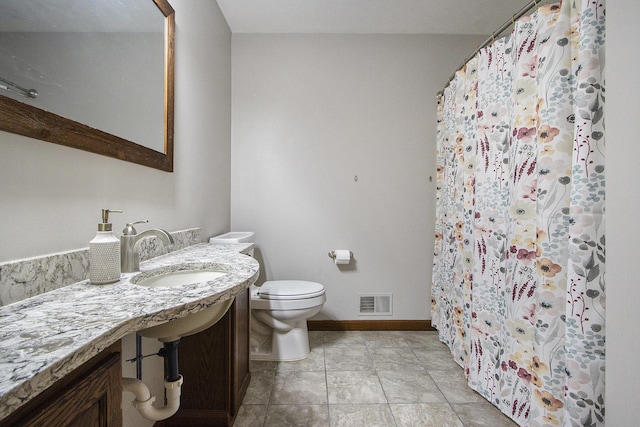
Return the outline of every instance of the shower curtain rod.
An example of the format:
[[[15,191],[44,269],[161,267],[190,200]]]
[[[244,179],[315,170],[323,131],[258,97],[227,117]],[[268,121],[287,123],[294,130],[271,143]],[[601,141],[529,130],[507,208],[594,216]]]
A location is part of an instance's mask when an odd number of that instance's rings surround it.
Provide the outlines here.
[[[9,80],[0,77],[0,89],[3,89],[7,91],[19,94],[27,98],[33,99],[37,98],[38,94],[37,90],[33,89],[27,89]]]
[[[504,23],[495,31],[469,56],[464,59],[464,60],[456,70],[450,77],[445,87],[445,89],[454,78],[457,71],[464,67],[479,51],[491,43],[506,30],[515,24],[516,20],[523,16],[533,8],[549,2],[548,0],[532,0],[523,7]],[[443,95],[444,89],[437,93],[438,97]]]

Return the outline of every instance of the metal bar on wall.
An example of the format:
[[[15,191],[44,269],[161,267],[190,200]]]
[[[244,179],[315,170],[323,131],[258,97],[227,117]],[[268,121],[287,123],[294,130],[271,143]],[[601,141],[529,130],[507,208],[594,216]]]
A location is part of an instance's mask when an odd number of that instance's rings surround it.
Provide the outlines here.
[[[516,20],[522,17],[532,9],[536,7],[550,2],[542,0],[532,0],[523,7],[504,23],[485,40],[470,56],[466,57],[462,63],[450,77],[445,87],[446,88],[450,82],[454,79],[456,72],[462,68],[482,49],[491,43],[505,31],[513,26]],[[444,89],[437,93],[437,96],[442,96]]]

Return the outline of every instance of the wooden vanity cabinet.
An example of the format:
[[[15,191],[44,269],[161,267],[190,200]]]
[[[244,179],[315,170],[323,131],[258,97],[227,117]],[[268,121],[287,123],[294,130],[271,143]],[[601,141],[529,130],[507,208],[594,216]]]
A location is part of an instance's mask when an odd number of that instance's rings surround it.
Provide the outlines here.
[[[122,384],[121,353],[120,340],[57,382],[6,418],[0,421],[0,426],[38,426],[117,427],[122,426],[123,421],[121,408],[122,396]]]
[[[243,399],[250,380],[249,363],[249,343],[250,313],[249,306],[250,296],[248,290],[236,296],[234,303],[220,321],[210,328],[198,334],[181,338],[178,350],[179,372],[184,378],[182,389],[180,408],[176,414],[168,419],[154,424],[158,426],[232,426]]]

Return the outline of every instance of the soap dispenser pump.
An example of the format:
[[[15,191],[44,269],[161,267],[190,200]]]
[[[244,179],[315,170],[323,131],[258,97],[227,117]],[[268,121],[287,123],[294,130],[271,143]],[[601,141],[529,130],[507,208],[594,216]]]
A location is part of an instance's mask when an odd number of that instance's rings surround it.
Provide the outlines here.
[[[98,223],[98,232],[94,239],[90,241],[89,252],[89,264],[90,268],[89,277],[91,284],[104,284],[113,283],[119,280],[121,275],[120,260],[120,243],[119,239],[115,237],[112,231],[112,225],[109,221],[109,213],[122,213],[122,210],[102,209],[102,223]]]

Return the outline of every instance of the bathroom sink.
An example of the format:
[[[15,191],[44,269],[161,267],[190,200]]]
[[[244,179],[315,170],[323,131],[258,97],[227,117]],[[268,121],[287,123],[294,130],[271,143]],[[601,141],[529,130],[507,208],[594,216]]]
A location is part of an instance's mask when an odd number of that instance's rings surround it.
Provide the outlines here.
[[[155,288],[156,287],[172,287],[210,281],[226,275],[226,272],[214,270],[215,269],[204,269],[200,270],[185,270],[175,271],[164,274],[152,275],[148,277],[143,277],[135,282],[137,276],[133,278],[131,282],[136,285]]]
[[[198,312],[170,321],[166,323],[138,331],[140,335],[150,338],[155,338],[162,342],[176,341],[181,337],[192,335],[209,328],[222,318],[235,299],[231,298],[215,304]],[[131,284],[152,288],[170,288],[208,282],[228,274],[217,266],[211,266],[206,264],[180,266],[178,270],[166,271],[162,269],[154,270],[138,274],[131,279]]]

